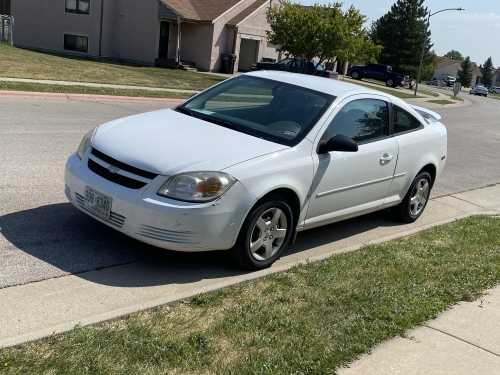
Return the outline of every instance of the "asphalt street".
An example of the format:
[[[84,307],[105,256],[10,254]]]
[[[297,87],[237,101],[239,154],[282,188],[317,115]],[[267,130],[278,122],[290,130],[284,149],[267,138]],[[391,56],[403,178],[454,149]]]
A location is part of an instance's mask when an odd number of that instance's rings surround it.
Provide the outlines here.
[[[63,177],[65,160],[76,148],[83,134],[97,125],[116,118],[165,107],[165,102],[95,102],[64,99],[20,98],[0,97],[0,288],[132,262],[145,258],[178,265],[181,273],[184,264],[194,262],[202,268],[208,262],[212,268],[220,262],[224,263],[225,254],[174,254],[149,247],[127,238],[81,214],[65,202]],[[500,101],[474,97],[470,106],[441,110],[449,132],[449,148],[447,168],[434,191],[435,196],[458,192],[500,182]],[[312,235],[305,232],[302,236]]]

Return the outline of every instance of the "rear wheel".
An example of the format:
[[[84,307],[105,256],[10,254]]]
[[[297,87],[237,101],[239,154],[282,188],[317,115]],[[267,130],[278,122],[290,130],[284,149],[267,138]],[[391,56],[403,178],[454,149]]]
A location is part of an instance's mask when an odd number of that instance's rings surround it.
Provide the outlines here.
[[[354,79],[358,79],[360,80],[362,78],[359,72],[355,71],[351,74],[351,77]]]
[[[279,259],[288,246],[291,240],[295,229],[293,215],[291,208],[285,201],[277,200],[271,198],[255,206],[248,216],[241,230],[236,244],[232,251],[237,263],[245,269],[254,270],[263,269],[269,267],[278,259]]]
[[[404,199],[395,209],[395,214],[399,220],[405,223],[411,223],[416,221],[423,213],[428,203],[432,187],[432,176],[427,172],[422,172],[417,175]]]

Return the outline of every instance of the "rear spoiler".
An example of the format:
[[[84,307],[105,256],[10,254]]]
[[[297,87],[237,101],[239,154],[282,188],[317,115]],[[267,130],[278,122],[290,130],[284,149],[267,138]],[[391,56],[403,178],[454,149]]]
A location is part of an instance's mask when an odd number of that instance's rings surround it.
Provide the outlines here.
[[[438,122],[442,119],[441,115],[435,112],[428,109],[413,105],[412,104],[413,109],[415,109],[420,115],[424,117],[427,121]]]

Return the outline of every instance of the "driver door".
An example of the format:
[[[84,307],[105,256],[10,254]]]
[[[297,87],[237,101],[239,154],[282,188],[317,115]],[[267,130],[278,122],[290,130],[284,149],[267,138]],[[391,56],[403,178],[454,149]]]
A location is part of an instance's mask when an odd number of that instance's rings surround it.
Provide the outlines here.
[[[311,196],[305,224],[307,228],[321,225],[368,212],[381,208],[389,194],[391,182],[394,176],[398,153],[398,146],[396,140],[390,136],[389,113],[389,104],[374,96],[369,98],[363,98],[351,100],[343,105],[331,121],[320,140],[328,140],[338,133],[347,136],[358,142],[359,148],[358,152],[332,152],[320,155],[314,154],[316,169],[311,191]]]

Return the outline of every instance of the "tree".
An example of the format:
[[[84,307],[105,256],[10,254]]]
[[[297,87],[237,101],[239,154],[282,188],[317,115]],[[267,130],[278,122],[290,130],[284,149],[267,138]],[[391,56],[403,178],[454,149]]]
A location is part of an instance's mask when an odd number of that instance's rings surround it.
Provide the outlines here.
[[[455,50],[452,50],[450,51],[443,56],[453,60],[460,61],[464,61],[464,57],[463,56],[459,51]]]
[[[430,51],[426,61],[424,65],[423,65],[421,78],[423,81],[427,81],[433,78],[437,66],[439,62],[439,58],[435,52],[434,51]]]
[[[408,74],[412,77],[416,77],[420,61],[422,46],[424,46],[424,72],[431,71],[435,58],[431,51],[432,47],[431,38],[431,34],[427,20],[428,10],[424,5],[424,0],[398,0],[391,8],[389,12],[376,21],[372,24],[371,36],[374,42],[382,46],[382,50],[380,56],[380,62],[384,64],[392,65],[395,70]]]
[[[279,46],[280,50],[293,57],[306,59],[310,61],[316,59],[317,65],[327,61],[333,61],[337,58],[354,60],[363,59],[371,59],[377,54],[379,50],[370,39],[363,26],[366,18],[356,9],[352,7],[344,11],[340,2],[326,5],[303,6],[286,0],[279,6],[270,8],[268,12],[268,20],[272,29],[267,34],[269,42]]]
[[[491,57],[489,57],[484,64],[480,67],[482,75],[482,82],[485,86],[489,87],[492,85],[495,72],[495,71]]]
[[[361,14],[361,12],[352,6],[344,13],[344,23],[342,39],[339,48],[329,54],[335,56],[344,61],[357,62],[375,62],[376,58],[380,55],[381,47],[375,44],[371,39],[368,32],[363,26],[366,20],[365,16]]]
[[[471,57],[467,57],[462,61],[461,65],[461,69],[458,73],[458,81],[465,87],[471,87],[472,81],[472,64],[470,58]]]

